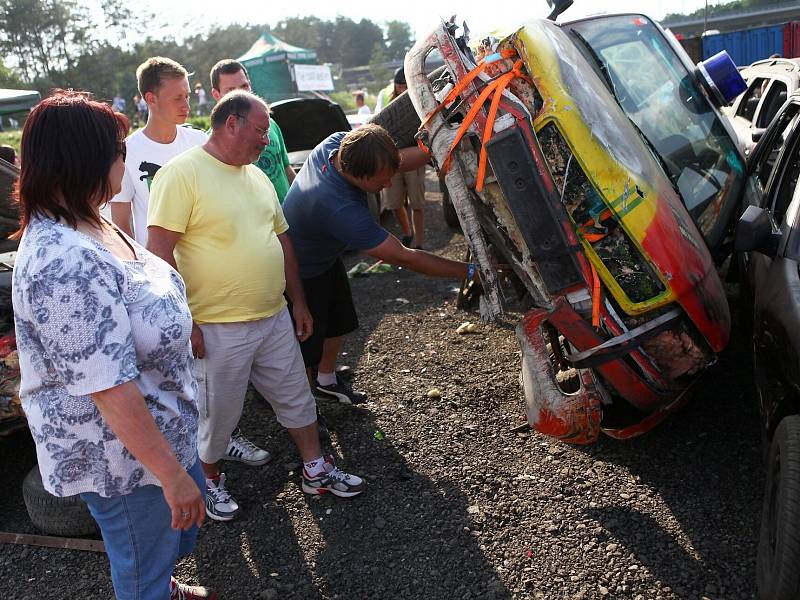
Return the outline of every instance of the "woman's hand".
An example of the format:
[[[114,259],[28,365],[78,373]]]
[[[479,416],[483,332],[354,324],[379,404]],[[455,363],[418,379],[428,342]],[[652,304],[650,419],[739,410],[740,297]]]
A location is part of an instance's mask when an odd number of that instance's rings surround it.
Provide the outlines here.
[[[165,499],[172,512],[172,520],[171,525],[173,529],[180,529],[187,530],[196,525],[200,528],[205,516],[205,504],[198,486],[185,470],[181,469],[175,477],[161,482]]]

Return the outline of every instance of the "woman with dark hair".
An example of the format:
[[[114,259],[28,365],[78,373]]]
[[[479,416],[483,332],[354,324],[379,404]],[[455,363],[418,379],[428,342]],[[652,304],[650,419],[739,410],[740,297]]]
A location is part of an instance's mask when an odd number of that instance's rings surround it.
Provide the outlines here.
[[[109,559],[115,592],[118,599],[215,598],[214,592],[177,583],[171,576],[177,559],[191,552],[204,516],[203,479],[196,451],[197,414],[189,339],[192,323],[182,279],[175,270],[121,232],[99,214],[100,209],[121,187],[128,119],[82,93],[60,92],[35,106],[25,123],[21,144],[21,171],[18,192],[20,211],[20,241],[13,277],[13,302],[21,375],[20,395],[35,443],[44,488],[58,496],[80,494],[100,527]]]

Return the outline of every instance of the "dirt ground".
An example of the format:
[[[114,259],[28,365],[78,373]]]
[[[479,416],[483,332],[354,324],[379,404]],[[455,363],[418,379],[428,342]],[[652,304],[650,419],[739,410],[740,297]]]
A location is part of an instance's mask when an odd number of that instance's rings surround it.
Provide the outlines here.
[[[304,496],[300,490],[295,451],[263,399],[250,398],[241,427],[250,439],[274,453],[273,462],[259,469],[228,463],[229,488],[243,507],[241,517],[229,523],[206,523],[194,556],[181,561],[176,572],[180,579],[216,587],[222,599],[523,598],[739,599],[755,597],[755,557],[763,481],[752,374],[744,340],[736,336],[719,361],[702,379],[687,407],[647,435],[625,442],[604,438],[590,447],[570,447],[534,433],[511,433],[525,419],[518,379],[520,354],[512,331],[520,316],[512,299],[505,319],[472,335],[455,334],[460,322],[479,319],[454,308],[454,283],[399,270],[351,281],[362,328],[347,339],[344,361],[356,370],[354,385],[369,394],[370,402],[355,407],[320,405],[331,432],[330,446],[343,467],[368,479],[368,491],[353,499]],[[1,596],[16,599],[113,597],[105,555],[0,544]],[[28,433],[0,440],[0,462],[4,475],[0,531],[33,532],[22,503],[20,483],[35,459]],[[431,185],[427,206],[428,250],[462,259],[465,241],[443,224],[436,186]],[[432,387],[441,390],[441,398],[426,397]],[[349,265],[364,258],[351,254]]]

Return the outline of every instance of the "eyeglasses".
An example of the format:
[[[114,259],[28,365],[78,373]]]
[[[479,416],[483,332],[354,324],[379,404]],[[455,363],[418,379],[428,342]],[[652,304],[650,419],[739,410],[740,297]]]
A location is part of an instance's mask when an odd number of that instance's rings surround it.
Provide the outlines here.
[[[266,129],[258,126],[249,121],[245,116],[235,113],[232,115],[243,120],[252,126],[260,135],[261,140],[267,142],[269,141],[269,126]]]

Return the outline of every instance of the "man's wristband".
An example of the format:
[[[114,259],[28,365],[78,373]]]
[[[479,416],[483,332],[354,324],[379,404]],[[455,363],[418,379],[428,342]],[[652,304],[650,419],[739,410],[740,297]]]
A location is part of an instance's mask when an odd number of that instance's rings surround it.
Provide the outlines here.
[[[471,281],[474,277],[476,269],[476,265],[473,263],[468,263],[467,268],[466,275],[466,279]]]

